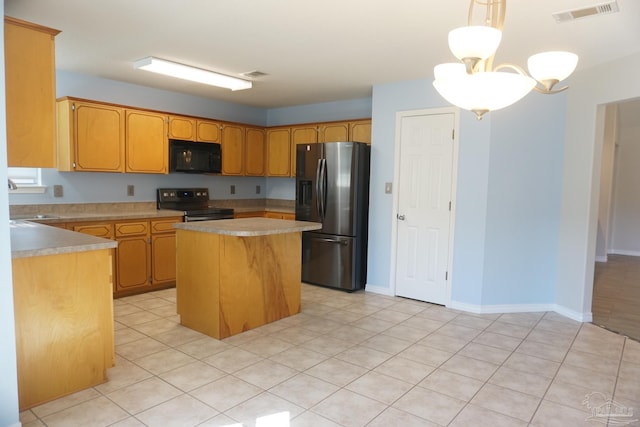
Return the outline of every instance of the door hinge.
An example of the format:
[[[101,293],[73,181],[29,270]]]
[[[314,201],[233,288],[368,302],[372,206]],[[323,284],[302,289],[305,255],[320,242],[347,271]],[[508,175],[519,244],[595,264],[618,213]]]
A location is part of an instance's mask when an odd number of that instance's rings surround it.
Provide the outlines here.
[[[455,138],[455,129],[452,129],[451,139],[454,140]]]
[[[452,207],[452,203],[450,200],[449,205],[449,211],[451,211]]]
[[[73,162],[72,165],[72,166],[75,170],[76,166],[76,162]]]
[[[448,271],[446,271],[445,274],[445,281],[448,280]]]
[[[71,110],[74,111],[75,111],[76,107],[74,102],[71,106]]]

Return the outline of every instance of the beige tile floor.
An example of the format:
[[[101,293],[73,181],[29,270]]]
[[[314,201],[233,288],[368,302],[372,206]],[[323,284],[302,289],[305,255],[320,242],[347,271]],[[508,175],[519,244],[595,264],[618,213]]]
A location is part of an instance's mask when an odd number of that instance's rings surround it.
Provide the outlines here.
[[[109,370],[107,383],[48,403],[21,413],[22,426],[255,426],[263,416],[285,417],[269,426],[443,426],[590,426],[621,425],[640,418],[640,343],[589,324],[581,324],[554,313],[475,315],[415,301],[361,292],[350,294],[303,284],[303,313],[221,341],[182,327],[175,312],[175,288],[115,300],[116,366]],[[591,419],[594,410],[612,400],[635,416]]]

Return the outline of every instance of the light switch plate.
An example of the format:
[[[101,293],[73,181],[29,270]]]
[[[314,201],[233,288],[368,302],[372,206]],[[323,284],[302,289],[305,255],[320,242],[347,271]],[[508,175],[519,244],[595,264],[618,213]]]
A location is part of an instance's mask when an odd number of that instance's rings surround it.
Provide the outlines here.
[[[256,185],[256,194],[260,194],[261,192],[261,187],[260,185]]]
[[[135,192],[134,185],[127,185],[127,196],[134,196]]]
[[[385,185],[385,194],[391,194],[392,192],[392,183],[390,182],[386,182]]]
[[[230,185],[230,194],[234,194],[236,193],[236,189],[235,185]]]

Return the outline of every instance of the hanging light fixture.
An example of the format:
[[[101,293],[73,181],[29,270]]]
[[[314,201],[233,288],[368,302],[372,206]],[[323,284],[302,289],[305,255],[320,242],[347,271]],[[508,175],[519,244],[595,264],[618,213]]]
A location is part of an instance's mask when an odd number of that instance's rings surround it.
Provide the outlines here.
[[[468,19],[468,26],[455,29],[450,32],[448,38],[450,50],[462,62],[439,64],[434,69],[434,86],[441,96],[451,103],[461,108],[474,112],[479,120],[485,113],[506,107],[518,101],[532,90],[547,94],[553,94],[566,90],[568,86],[555,89],[555,85],[569,76],[575,69],[578,59],[577,55],[569,52],[544,52],[533,55],[528,60],[529,75],[519,66],[511,64],[503,64],[493,67],[493,59],[501,40],[505,14],[506,0],[471,0]],[[477,15],[474,9],[475,5],[485,9],[481,16],[484,25],[472,25]]]

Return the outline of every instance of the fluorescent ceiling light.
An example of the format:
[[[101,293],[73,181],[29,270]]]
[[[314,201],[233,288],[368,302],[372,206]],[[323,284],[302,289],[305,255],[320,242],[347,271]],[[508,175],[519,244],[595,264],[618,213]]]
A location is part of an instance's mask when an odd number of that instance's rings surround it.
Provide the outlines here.
[[[134,68],[141,69],[169,76],[192,81],[209,85],[221,87],[229,89],[233,91],[248,89],[252,88],[252,82],[247,80],[221,74],[211,71],[193,67],[182,64],[153,57],[147,57],[134,62]]]

